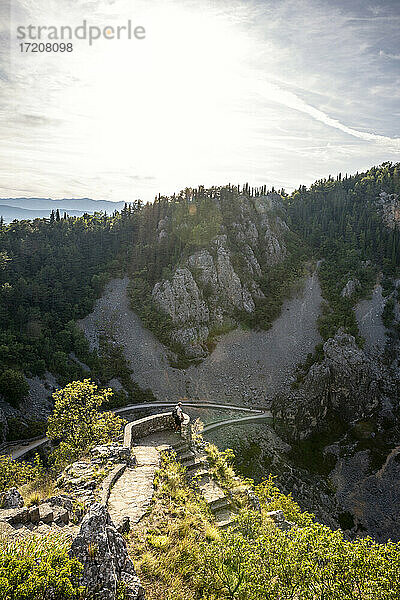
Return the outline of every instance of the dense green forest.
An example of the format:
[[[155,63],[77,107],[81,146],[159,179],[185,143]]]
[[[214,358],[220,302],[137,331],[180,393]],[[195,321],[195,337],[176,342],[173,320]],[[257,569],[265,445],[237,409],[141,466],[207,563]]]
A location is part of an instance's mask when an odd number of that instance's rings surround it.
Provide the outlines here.
[[[15,221],[8,226],[0,224],[0,353],[0,391],[11,401],[17,402],[25,391],[19,374],[23,372],[28,375],[43,375],[46,369],[55,374],[64,382],[82,376],[82,367],[69,356],[71,352],[88,361],[95,371],[102,370],[95,357],[89,355],[86,341],[74,322],[90,312],[96,298],[101,292],[107,279],[125,271],[128,253],[135,236],[135,213],[138,207],[131,207],[122,213],[111,216],[100,214],[60,218],[58,213],[51,215],[50,219],[37,219],[33,221]]]
[[[0,393],[16,404],[27,391],[22,375],[43,375],[47,369],[56,375],[62,384],[83,376],[82,368],[71,353],[87,364],[100,382],[110,375],[110,364],[128,381],[129,377],[122,356],[110,356],[111,347],[104,342],[97,356],[89,353],[87,343],[74,322],[89,313],[108,279],[128,272],[132,279],[131,302],[144,321],[166,343],[171,326],[166,316],[158,313],[151,300],[151,291],[156,281],[171,277],[175,267],[196,250],[207,246],[222,231],[228,235],[235,271],[245,280],[241,250],[231,232],[242,211],[252,211],[259,196],[267,194],[266,188],[251,188],[247,185],[189,189],[171,197],[160,196],[145,206],[139,201],[110,216],[101,213],[74,218],[52,213],[51,218],[0,224]],[[390,292],[393,278],[400,267],[400,232],[398,227],[389,228],[384,225],[377,200],[381,192],[400,193],[400,166],[386,163],[364,173],[318,181],[309,188],[302,186],[290,195],[272,192],[283,201],[282,214],[289,222],[292,231],[286,235],[287,257],[280,265],[271,267],[260,261],[263,270],[259,283],[267,299],[258,304],[253,315],[235,315],[238,321],[249,327],[268,327],[276,317],[292,283],[302,276],[304,262],[312,258],[322,260],[319,273],[323,294],[326,301],[319,326],[324,340],[342,326],[360,340],[352,306],[361,297],[370,291],[378,273],[383,270],[385,294]],[[341,291],[351,277],[361,282],[352,298],[342,298]],[[159,222],[163,222],[168,234],[160,238]]]
[[[324,340],[334,335],[340,326],[355,337],[361,347],[364,342],[360,337],[353,307],[359,299],[369,294],[378,277],[382,273],[383,294],[387,295],[394,291],[394,279],[399,275],[400,259],[400,229],[398,225],[392,228],[386,226],[383,222],[382,208],[378,201],[381,192],[400,194],[400,164],[385,163],[379,167],[373,167],[369,171],[351,176],[339,176],[318,181],[308,188],[302,186],[284,199],[291,219],[291,226],[310,246],[316,258],[320,259],[319,278],[325,302],[319,320],[319,330]],[[300,380],[314,361],[323,357],[321,344],[312,357],[311,354],[300,370]],[[351,297],[342,297],[342,290],[350,279],[357,280],[358,284]],[[385,311],[384,317],[387,328],[393,323]],[[398,331],[392,331],[391,335],[398,335]],[[390,299],[389,307],[395,300]]]
[[[265,301],[257,302],[254,314],[235,315],[238,322],[252,328],[268,328],[279,314],[283,299],[290,293],[291,285],[302,276],[306,259],[319,260],[319,277],[325,302],[319,322],[319,330],[324,341],[335,334],[339,327],[354,335],[358,343],[362,345],[353,308],[357,301],[370,293],[379,273],[383,273],[382,282],[385,296],[393,291],[393,280],[400,267],[400,231],[398,227],[390,228],[383,223],[381,207],[378,201],[381,192],[400,194],[400,164],[385,163],[364,173],[333,177],[318,181],[308,188],[302,186],[288,196],[283,190],[278,193],[284,209],[279,214],[290,223],[291,233],[286,236],[287,257],[281,264],[272,267],[260,261],[263,271],[258,283],[266,297]],[[164,343],[170,344],[171,323],[168,317],[159,313],[152,302],[151,291],[157,280],[171,277],[175,265],[200,248],[209,246],[212,239],[222,231],[226,232],[232,249],[232,261],[236,272],[245,280],[246,276],[241,264],[242,254],[234,237],[229,235],[243,208],[254,206],[258,196],[270,193],[264,188],[252,188],[246,186],[225,186],[221,188],[186,190],[178,196],[158,198],[153,205],[145,207],[146,217],[143,221],[135,258],[132,262],[132,283],[130,291],[133,308],[139,313],[146,326],[153,330]],[[169,234],[160,241],[147,233],[156,230],[161,218],[165,221]],[[342,297],[342,290],[351,278],[358,282],[351,297]],[[316,355],[308,360],[308,365],[322,356],[322,345],[317,348]]]
[[[400,194],[400,164],[385,163],[379,167],[374,167],[365,173],[342,177],[340,173],[335,180],[331,177],[316,182],[308,188],[302,186],[286,199],[289,209],[293,226],[312,247],[318,249],[325,258],[331,257],[333,261],[344,251],[351,254],[351,262],[370,260],[379,265],[388,276],[394,276],[400,265],[400,229],[384,227],[377,201],[381,192]]]

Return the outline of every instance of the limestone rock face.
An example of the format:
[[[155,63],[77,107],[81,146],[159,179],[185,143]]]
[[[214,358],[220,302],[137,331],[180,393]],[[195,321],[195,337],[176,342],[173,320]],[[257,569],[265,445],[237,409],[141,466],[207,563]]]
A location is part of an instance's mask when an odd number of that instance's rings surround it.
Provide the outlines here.
[[[396,194],[389,194],[385,192],[381,192],[378,200],[378,204],[380,207],[383,221],[387,227],[393,229],[400,224],[400,196]]]
[[[160,309],[171,317],[172,321],[177,326],[172,335],[172,339],[184,347],[187,355],[191,357],[200,357],[206,355],[203,345],[207,338],[209,333],[207,325],[210,320],[209,309],[203,298],[190,270],[185,267],[176,270],[171,281],[165,280],[156,284],[152,292],[153,300]]]
[[[209,312],[205,303],[201,297],[199,289],[191,273],[188,268],[179,268],[175,272],[171,281],[165,280],[156,284],[153,290],[153,298],[158,306],[171,317],[175,325],[183,325],[189,321],[199,324],[209,321]]]
[[[87,587],[89,596],[95,593],[98,600],[115,600],[117,596],[117,587],[119,582],[123,582],[127,587],[128,597],[132,600],[144,600],[144,590],[135,572],[133,563],[128,554],[126,544],[124,539],[114,526],[107,510],[103,505],[96,503],[91,508],[89,512],[83,519],[79,533],[72,543],[70,556],[78,559],[83,565],[82,585]]]
[[[358,289],[361,287],[360,281],[357,279],[350,279],[345,286],[342,291],[341,294],[342,297],[351,297],[356,291]]]
[[[241,280],[234,270],[231,261],[229,252],[227,248],[227,237],[224,235],[215,239],[216,253],[216,265],[220,295],[225,301],[225,303],[231,303],[239,310],[244,310],[250,313],[254,311],[255,306],[250,294],[245,286],[242,287]]]
[[[207,354],[205,344],[209,334],[209,328],[206,326],[194,326],[174,330],[171,337],[173,341],[181,345],[185,350],[186,355],[190,358],[204,358]]]
[[[279,240],[276,234],[268,227],[265,232],[264,236],[266,252],[266,257],[269,263],[273,265],[279,263],[286,255],[286,250]]]
[[[356,344],[353,336],[338,331],[334,338],[330,338],[324,345],[324,360],[319,364],[314,364],[307,375],[301,388],[284,399],[278,399],[274,402],[273,411],[281,427],[291,439],[304,439],[310,436],[313,432],[329,430],[333,422],[342,422],[348,424],[353,421],[370,416],[378,409],[384,398],[381,388],[382,376],[376,366]]]
[[[390,539],[395,542],[400,539],[399,526],[398,528],[400,505],[400,491],[398,483],[400,475],[400,447],[396,447],[387,453],[386,459],[382,458],[382,464],[374,465],[370,450],[359,451],[339,459],[330,477],[332,482],[336,489],[336,495],[343,508],[353,515],[356,527],[360,524],[363,530],[374,536],[377,541],[383,543]]]
[[[170,316],[175,327],[171,333],[171,340],[180,344],[186,356],[192,358],[202,358],[208,354],[207,341],[211,332],[223,325],[234,326],[241,314],[253,314],[256,308],[256,303],[264,300],[265,296],[260,286],[260,281],[264,268],[278,263],[286,257],[285,236],[288,226],[279,214],[283,214],[281,200],[275,193],[270,195],[256,198],[251,203],[245,200],[236,207],[235,220],[227,226],[223,225],[219,234],[205,247],[198,250],[182,260],[170,279],[165,279],[155,284],[152,293],[153,301],[160,311]],[[165,231],[171,224],[163,220],[158,225],[158,232]]]
[[[188,266],[196,278],[198,284],[209,287],[210,291],[217,293],[219,285],[217,272],[213,257],[208,250],[204,249],[190,256],[188,259]]]

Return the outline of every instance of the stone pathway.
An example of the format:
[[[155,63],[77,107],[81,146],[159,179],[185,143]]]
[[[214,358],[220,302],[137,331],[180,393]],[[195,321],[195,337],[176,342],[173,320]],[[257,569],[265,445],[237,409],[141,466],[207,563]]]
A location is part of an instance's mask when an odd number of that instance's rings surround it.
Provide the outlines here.
[[[206,454],[194,452],[187,443],[177,434],[170,431],[163,431],[148,436],[140,440],[138,445],[134,446],[132,451],[136,459],[136,466],[126,469],[111,491],[108,503],[108,508],[113,522],[117,525],[121,523],[124,517],[129,517],[131,525],[137,524],[145,514],[151,502],[154,491],[153,484],[155,473],[160,463],[160,454],[163,450],[172,449],[176,452],[178,461],[186,468],[186,474],[188,479],[202,495],[214,516],[216,525],[221,528],[229,527],[232,522],[234,514],[230,502],[222,488],[212,479],[208,469]]]
[[[150,435],[140,441],[132,450],[136,460],[136,466],[127,469],[112,488],[108,502],[108,508],[112,519],[115,524],[119,524],[124,517],[129,517],[131,525],[138,523],[144,515],[152,500],[154,490],[153,485],[154,475],[160,464],[160,453],[170,447],[170,443],[181,439],[178,435],[166,431]]]

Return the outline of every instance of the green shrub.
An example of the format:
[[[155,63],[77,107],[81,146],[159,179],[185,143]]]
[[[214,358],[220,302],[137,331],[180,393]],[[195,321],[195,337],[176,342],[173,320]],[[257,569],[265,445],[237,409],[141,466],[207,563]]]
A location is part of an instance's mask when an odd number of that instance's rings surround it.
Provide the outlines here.
[[[42,476],[43,474],[43,468],[39,456],[35,454],[35,458],[32,464],[28,462],[20,462],[13,460],[10,456],[4,455],[0,455],[0,492],[4,491],[11,487],[17,487]]]
[[[23,422],[19,419],[12,417],[8,419],[8,425],[7,440],[11,441],[28,439],[40,436],[41,435],[45,435],[47,424],[45,421],[33,420],[28,420]]]
[[[398,600],[400,591],[400,544],[388,543],[384,545],[375,543],[371,538],[358,539],[352,542],[346,540],[340,530],[334,531],[324,525],[313,523],[303,527],[295,527],[287,532],[282,532],[265,517],[261,519],[257,513],[243,513],[238,520],[237,527],[227,532],[217,541],[203,544],[201,550],[204,557],[203,567],[197,577],[197,585],[206,593],[201,597],[208,598],[247,600],[305,599],[314,600]]]
[[[110,412],[100,412],[100,407],[107,403],[112,395],[112,389],[100,390],[89,379],[81,381],[76,381],[69,384],[64,388],[54,393],[55,407],[52,415],[49,419],[47,435],[51,439],[60,442],[58,446],[52,453],[51,458],[57,471],[62,469],[67,463],[77,459],[95,445],[112,441],[119,435],[125,422],[124,420]]]
[[[222,486],[227,487],[234,485],[234,478],[235,474],[232,465],[235,457],[233,452],[230,448],[224,451],[220,451],[214,444],[208,444],[206,447],[207,460],[209,464],[209,470],[212,475]]]
[[[0,597],[4,600],[47,600],[51,598],[55,600],[70,600],[77,599],[82,596],[83,590],[79,585],[79,581],[83,567],[77,559],[70,559],[68,555],[69,543],[67,536],[61,534],[40,537],[32,536],[11,540],[0,539]]]

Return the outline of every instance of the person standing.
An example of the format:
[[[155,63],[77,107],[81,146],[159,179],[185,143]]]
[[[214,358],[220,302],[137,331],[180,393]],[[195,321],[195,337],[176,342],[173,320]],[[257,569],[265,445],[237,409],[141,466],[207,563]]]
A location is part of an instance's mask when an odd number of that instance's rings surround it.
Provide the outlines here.
[[[182,402],[178,402],[173,411],[172,410],[172,415],[174,419],[175,425],[175,430],[180,432],[181,430],[181,425],[184,419],[182,406]]]

